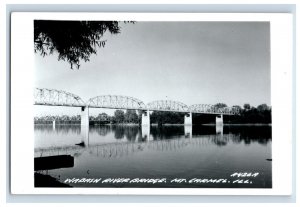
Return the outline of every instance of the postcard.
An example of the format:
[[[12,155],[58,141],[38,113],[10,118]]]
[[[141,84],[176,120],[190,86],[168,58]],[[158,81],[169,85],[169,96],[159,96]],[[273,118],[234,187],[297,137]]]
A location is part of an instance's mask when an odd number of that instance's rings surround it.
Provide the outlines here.
[[[290,14],[226,14],[144,13],[13,13],[11,29],[11,90],[11,193],[54,194],[116,194],[237,195],[287,195],[291,194],[292,104],[292,23]]]

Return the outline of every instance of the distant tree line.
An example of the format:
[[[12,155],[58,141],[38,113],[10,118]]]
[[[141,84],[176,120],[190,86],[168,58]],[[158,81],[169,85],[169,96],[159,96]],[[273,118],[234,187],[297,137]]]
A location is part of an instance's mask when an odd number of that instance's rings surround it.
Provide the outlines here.
[[[109,116],[109,115],[105,113],[101,113],[96,116],[92,116],[92,115],[89,116],[89,120],[91,125],[102,124],[110,124],[108,123],[117,124],[139,124],[141,119],[141,112],[139,112],[139,116],[136,111],[137,110],[126,110],[126,113],[122,110],[116,110],[113,116]],[[34,123],[37,124],[52,124],[55,119],[55,124],[80,124],[81,122],[81,117],[80,115],[74,116],[63,115],[61,116],[50,116],[34,117]]]
[[[184,113],[170,112],[159,111],[155,111],[151,114],[150,119],[150,123],[161,125],[164,124],[183,124],[184,122]]]
[[[73,116],[63,115],[61,116],[48,116],[34,117],[34,123],[37,124],[52,124],[52,123],[55,119],[56,124],[80,124],[81,120],[81,119],[80,115]]]
[[[229,123],[259,123],[268,124],[272,123],[272,111],[271,107],[265,104],[258,105],[257,107],[250,106],[250,104],[244,104],[243,108],[240,108],[240,116],[237,116],[227,117],[228,120],[225,120]]]
[[[225,115],[223,117],[223,121],[224,123],[233,124],[268,124],[272,123],[271,114],[271,107],[265,104],[258,105],[257,107],[252,106],[249,104],[245,104],[244,103],[243,108],[239,106],[233,106],[239,109],[240,114],[238,115],[229,115],[231,116]],[[210,124],[208,123],[214,124],[215,122],[215,116],[213,116],[209,114],[193,114],[193,124]]]
[[[271,107],[266,105],[267,104],[262,104],[256,107],[250,106],[250,104],[244,104],[243,108],[239,106],[234,106],[240,111],[240,115],[224,115],[223,118],[224,123],[241,124],[249,123],[252,124],[256,123],[267,124],[271,123]],[[89,119],[91,125],[104,124],[141,124],[142,115],[143,111],[131,110],[115,110],[114,115],[110,116],[105,113],[101,113],[96,116],[90,116]],[[160,125],[167,124],[184,124],[184,119],[185,113],[169,112],[157,111],[153,111],[150,117],[151,124],[156,124]],[[81,115],[73,116],[61,115],[63,116],[52,116],[34,117],[34,124],[52,124],[53,120],[55,120],[56,124],[80,124],[81,120]],[[216,115],[212,114],[199,114],[193,113],[192,118],[193,124],[202,124],[215,123],[215,119]],[[219,103],[214,106],[220,108],[227,107],[227,105],[223,103]]]
[[[139,116],[136,111],[137,110],[126,110],[126,112],[125,112],[122,110],[117,110],[114,112],[114,116],[111,117],[111,123],[122,124],[139,124],[140,122],[141,116],[141,112],[139,112]]]

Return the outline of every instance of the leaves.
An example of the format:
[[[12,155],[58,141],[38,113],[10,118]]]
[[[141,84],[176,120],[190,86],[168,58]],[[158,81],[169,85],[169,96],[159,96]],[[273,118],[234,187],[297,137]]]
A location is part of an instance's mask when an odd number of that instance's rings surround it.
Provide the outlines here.
[[[58,60],[68,61],[72,70],[74,65],[79,69],[81,60],[86,62],[90,60],[90,56],[97,53],[97,47],[101,48],[105,47],[106,40],[101,40],[105,32],[109,32],[112,34],[116,34],[120,33],[120,29],[119,22],[115,21],[67,21],[45,20],[34,20],[34,51],[44,57],[47,55],[51,55],[54,51],[58,53]]]
[[[214,105],[217,109],[224,108],[228,106],[224,103],[218,103]]]

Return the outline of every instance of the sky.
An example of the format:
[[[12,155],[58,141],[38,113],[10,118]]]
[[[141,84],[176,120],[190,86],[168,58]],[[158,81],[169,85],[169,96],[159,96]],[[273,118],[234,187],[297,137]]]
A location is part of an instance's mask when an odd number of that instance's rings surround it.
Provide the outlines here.
[[[208,104],[225,103],[229,106],[248,103],[253,106],[265,103],[270,106],[271,93],[270,48],[270,26],[268,22],[137,22],[133,24],[127,24],[121,23],[121,33],[116,35],[107,34],[102,38],[107,41],[105,47],[98,49],[97,55],[92,55],[89,62],[82,62],[80,68],[72,70],[67,62],[57,60],[57,54],[43,57],[35,53],[35,87],[63,90],[76,94],[86,101],[90,98],[100,95],[122,95],[135,97],[146,104],[156,100],[172,100],[181,102],[187,105],[198,104]],[[61,109],[62,107],[54,107],[36,106],[36,114],[47,114],[51,110],[58,114],[67,113],[80,113],[79,109]]]

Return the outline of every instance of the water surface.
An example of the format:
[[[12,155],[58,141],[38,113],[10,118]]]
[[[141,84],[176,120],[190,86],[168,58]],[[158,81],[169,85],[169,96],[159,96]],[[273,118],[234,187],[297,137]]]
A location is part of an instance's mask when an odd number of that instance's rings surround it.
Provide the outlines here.
[[[247,188],[272,188],[272,162],[267,160],[272,158],[271,153],[272,140],[270,126],[165,126],[161,127],[155,126],[148,127],[107,125],[99,126],[90,126],[88,133],[84,133],[80,126],[72,125],[61,125],[54,128],[50,125],[35,125],[35,157],[41,157],[59,155],[71,155],[74,159],[74,166],[50,170],[38,171],[40,173],[49,175],[64,183],[67,179],[102,179],[97,183],[78,182],[67,183],[74,187],[188,187]],[[110,178],[125,178],[132,180],[136,178],[155,179],[166,179],[161,183],[140,183],[130,182],[109,183],[101,181]],[[204,179],[223,179],[227,182],[217,183],[212,181],[208,182]],[[242,177],[232,176],[243,172],[248,172],[248,177]],[[174,182],[174,179],[182,179],[181,182]],[[199,182],[191,182],[196,180]]]

